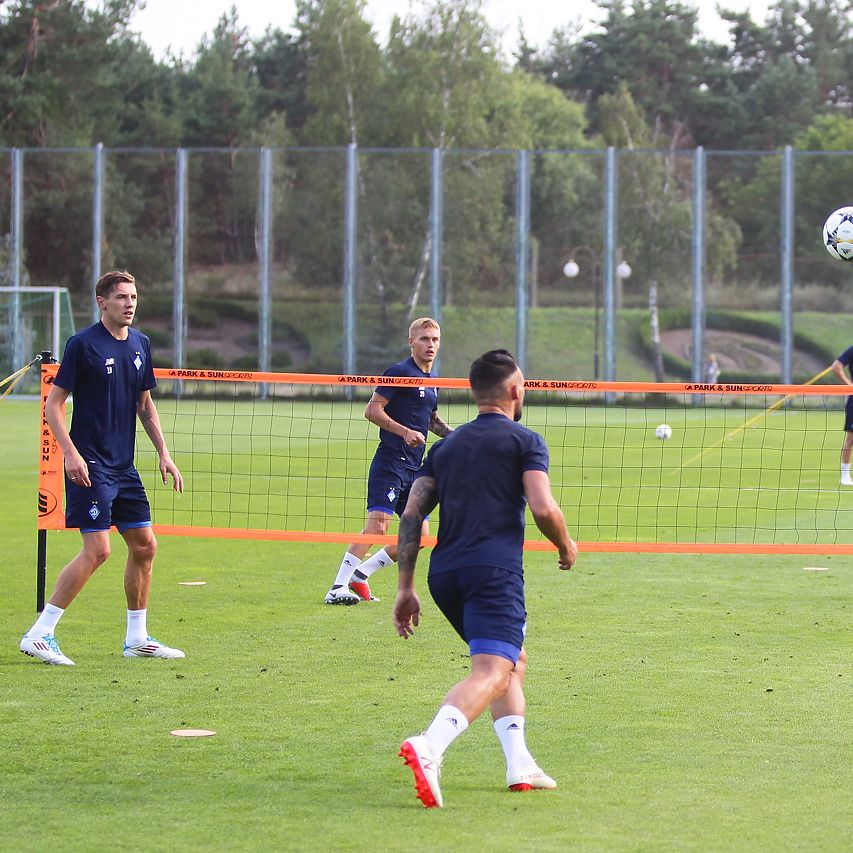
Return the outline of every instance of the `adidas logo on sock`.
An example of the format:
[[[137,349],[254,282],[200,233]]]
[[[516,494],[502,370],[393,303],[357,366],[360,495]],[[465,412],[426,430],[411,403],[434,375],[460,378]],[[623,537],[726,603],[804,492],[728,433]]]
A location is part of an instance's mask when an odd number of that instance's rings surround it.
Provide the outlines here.
[[[452,717],[448,717],[447,720],[450,723],[456,728],[458,727],[458,721],[457,719]]]
[[[507,726],[507,730],[517,729],[521,728],[514,722]]]

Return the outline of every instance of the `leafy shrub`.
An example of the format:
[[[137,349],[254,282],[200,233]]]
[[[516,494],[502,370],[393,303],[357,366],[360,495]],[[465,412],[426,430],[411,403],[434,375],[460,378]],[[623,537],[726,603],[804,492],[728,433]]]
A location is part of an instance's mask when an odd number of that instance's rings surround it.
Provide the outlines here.
[[[191,369],[219,369],[225,367],[225,362],[223,358],[216,349],[210,347],[206,347],[189,351],[186,355],[186,366]]]

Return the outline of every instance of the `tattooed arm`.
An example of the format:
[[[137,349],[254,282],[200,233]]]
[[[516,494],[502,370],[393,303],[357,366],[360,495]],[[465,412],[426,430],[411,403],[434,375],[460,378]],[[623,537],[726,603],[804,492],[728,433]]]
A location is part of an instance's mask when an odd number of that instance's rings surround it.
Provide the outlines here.
[[[419,624],[420,604],[414,585],[415,566],[419,550],[424,519],[437,504],[437,489],[435,480],[431,477],[425,476],[416,479],[411,489],[407,504],[400,521],[398,536],[398,591],[393,611],[393,621],[398,634],[405,639],[412,635],[415,627]]]
[[[442,418],[437,411],[433,411],[430,417],[429,430],[439,437],[443,438],[453,431],[453,428],[448,425]]]

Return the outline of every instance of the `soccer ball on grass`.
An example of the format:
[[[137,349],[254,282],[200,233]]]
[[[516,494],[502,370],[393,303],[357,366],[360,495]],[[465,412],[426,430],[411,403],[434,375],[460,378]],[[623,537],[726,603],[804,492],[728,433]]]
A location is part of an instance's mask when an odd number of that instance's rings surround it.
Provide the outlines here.
[[[663,440],[667,440],[671,437],[672,433],[672,429],[669,425],[664,423],[657,426],[655,430],[655,434],[658,439]]]
[[[853,207],[849,206],[838,209],[830,214],[824,225],[823,232],[823,240],[827,250],[834,258],[849,262],[853,260]]]

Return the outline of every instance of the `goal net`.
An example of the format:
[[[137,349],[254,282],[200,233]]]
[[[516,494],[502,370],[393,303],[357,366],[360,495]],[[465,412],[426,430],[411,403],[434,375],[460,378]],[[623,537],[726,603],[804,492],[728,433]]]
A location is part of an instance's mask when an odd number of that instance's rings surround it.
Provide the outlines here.
[[[75,331],[69,292],[67,288],[53,287],[0,287],[0,379],[21,368],[31,360],[34,354],[46,351],[61,353],[67,340]],[[33,394],[39,391],[37,371],[32,371],[16,385],[13,393]]]
[[[650,384],[527,380],[524,422],[545,437],[550,449],[552,485],[572,533],[584,550],[684,552],[853,553],[853,488],[840,485],[839,453],[843,437],[844,386]],[[362,415],[375,385],[412,382],[409,378],[158,369],[157,406],[172,454],[185,477],[187,491],[180,496],[160,483],[157,457],[140,428],[136,462],[148,490],[156,531],[164,534],[338,542],[379,540],[359,535],[364,521],[367,471],[377,443],[377,430]],[[43,421],[39,527],[46,530],[64,528],[62,459]],[[441,416],[453,426],[477,416],[466,380],[449,378],[422,383],[439,387]],[[551,548],[530,524],[526,548]],[[42,366],[45,394],[57,365]]]

